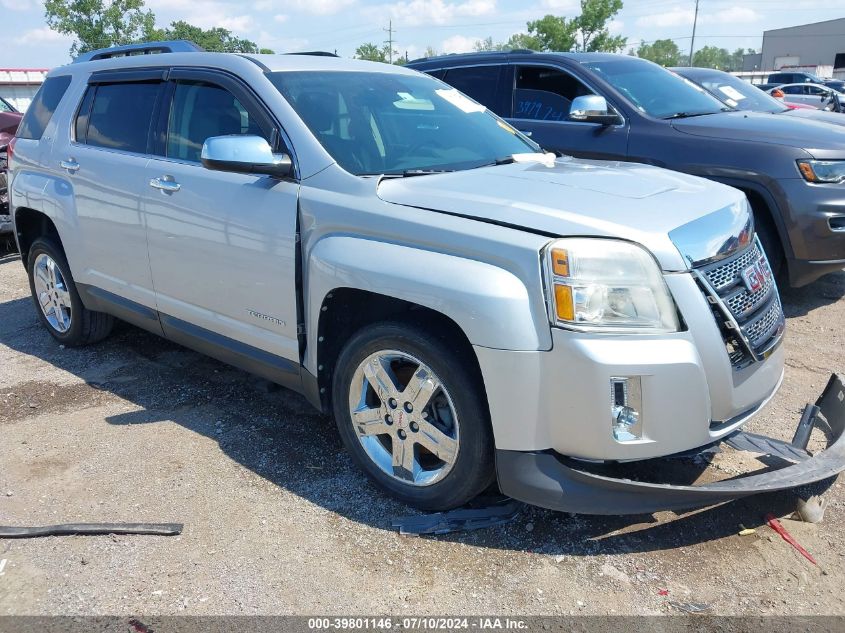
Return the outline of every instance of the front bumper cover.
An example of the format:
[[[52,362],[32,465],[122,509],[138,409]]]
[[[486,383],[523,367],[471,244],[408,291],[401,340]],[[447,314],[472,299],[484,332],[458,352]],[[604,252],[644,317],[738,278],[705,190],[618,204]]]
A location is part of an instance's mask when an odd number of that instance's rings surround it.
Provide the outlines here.
[[[555,510],[585,514],[615,515],[648,513],[664,510],[681,510],[717,504],[760,493],[783,490],[828,479],[845,469],[845,380],[834,373],[816,404],[808,406],[791,443],[739,431],[722,440],[734,448],[773,456],[793,463],[788,466],[775,470],[702,485],[676,485],[619,478],[588,472],[588,464],[550,452],[497,451],[497,473],[501,490],[505,494],[520,501]],[[812,429],[815,424],[824,425],[829,447],[814,455],[805,451]],[[660,458],[646,461],[658,462]]]

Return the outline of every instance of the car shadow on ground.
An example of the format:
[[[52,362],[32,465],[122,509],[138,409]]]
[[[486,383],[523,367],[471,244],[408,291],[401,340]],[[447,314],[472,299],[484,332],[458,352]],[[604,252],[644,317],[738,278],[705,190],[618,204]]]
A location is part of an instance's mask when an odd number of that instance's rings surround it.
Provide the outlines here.
[[[343,450],[332,419],[316,412],[303,397],[129,325],[118,322],[111,337],[97,346],[73,349],[60,347],[41,326],[30,297],[0,302],[0,344],[23,354],[29,354],[81,378],[93,389],[104,391],[135,405],[138,409],[106,418],[113,425],[153,424],[168,420],[216,441],[226,456],[274,484],[353,521],[380,529],[393,530],[392,519],[419,513],[385,496],[360,473]],[[431,537],[480,547],[559,554],[584,555],[655,551],[704,542],[736,534],[741,525],[752,528],[763,524],[766,513],[782,515],[794,508],[794,492],[756,496],[742,501],[690,513],[635,516],[576,516],[527,507],[513,523],[483,530]],[[0,265],[21,265],[9,262]]]
[[[805,316],[812,311],[820,307],[835,303],[845,295],[845,270],[828,274],[812,283],[800,288],[781,288],[781,295],[784,311],[787,317]]]

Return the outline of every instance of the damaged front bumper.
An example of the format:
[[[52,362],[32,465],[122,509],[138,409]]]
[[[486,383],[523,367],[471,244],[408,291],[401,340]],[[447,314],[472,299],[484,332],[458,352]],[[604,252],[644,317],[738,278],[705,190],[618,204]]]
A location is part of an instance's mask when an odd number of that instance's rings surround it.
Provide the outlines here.
[[[748,451],[792,463],[783,468],[702,485],[676,485],[620,478],[589,472],[590,464],[550,452],[497,451],[497,473],[501,490],[505,495],[530,504],[555,510],[585,514],[617,515],[647,513],[665,510],[681,510],[717,504],[759,493],[783,490],[828,479],[845,469],[845,380],[834,373],[816,404],[807,406],[791,443],[739,431],[721,441],[735,449]],[[817,425],[827,434],[829,447],[813,456],[806,450],[812,429]],[[646,461],[652,466],[666,457]]]

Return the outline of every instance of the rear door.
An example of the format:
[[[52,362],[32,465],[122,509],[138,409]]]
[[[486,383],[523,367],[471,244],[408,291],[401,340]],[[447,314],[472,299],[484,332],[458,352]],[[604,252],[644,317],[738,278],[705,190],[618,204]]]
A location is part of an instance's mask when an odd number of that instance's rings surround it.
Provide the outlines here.
[[[587,158],[623,159],[627,154],[628,131],[627,122],[608,126],[592,123],[573,121],[569,119],[569,111],[573,100],[579,96],[601,94],[573,74],[562,68],[546,65],[520,63],[513,66],[512,102],[509,115],[511,123],[518,129],[524,132],[545,149]],[[613,108],[612,101],[608,99],[609,108]]]
[[[53,154],[57,168],[65,172],[72,187],[77,211],[80,254],[78,260],[85,265],[72,271],[76,280],[151,308],[155,305],[147,248],[146,231],[140,203],[151,138],[151,120],[163,87],[163,69],[96,72],[90,79],[74,118],[70,138],[57,139]]]
[[[216,348],[205,351],[243,366],[251,360],[268,361],[267,354],[295,361],[297,373],[299,358],[296,303],[296,229],[299,182],[269,177],[207,170],[200,162],[201,147],[208,137],[235,134],[259,135],[271,142],[279,136],[273,117],[247,87],[230,75],[202,69],[173,69],[165,103],[159,115],[155,152],[147,166],[144,180],[143,209],[147,222],[151,269],[163,328],[169,337],[197,346],[207,343]]]

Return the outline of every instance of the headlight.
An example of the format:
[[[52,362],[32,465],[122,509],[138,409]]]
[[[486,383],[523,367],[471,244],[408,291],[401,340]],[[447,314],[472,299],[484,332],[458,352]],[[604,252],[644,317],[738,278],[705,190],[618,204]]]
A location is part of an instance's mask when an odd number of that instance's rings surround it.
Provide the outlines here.
[[[797,160],[798,168],[805,180],[815,183],[838,183],[845,182],[845,160]]]
[[[676,332],[679,328],[677,311],[656,261],[645,249],[630,243],[614,239],[569,238],[549,243],[544,252],[546,276],[549,287],[549,311],[552,324],[579,330],[615,332]]]

